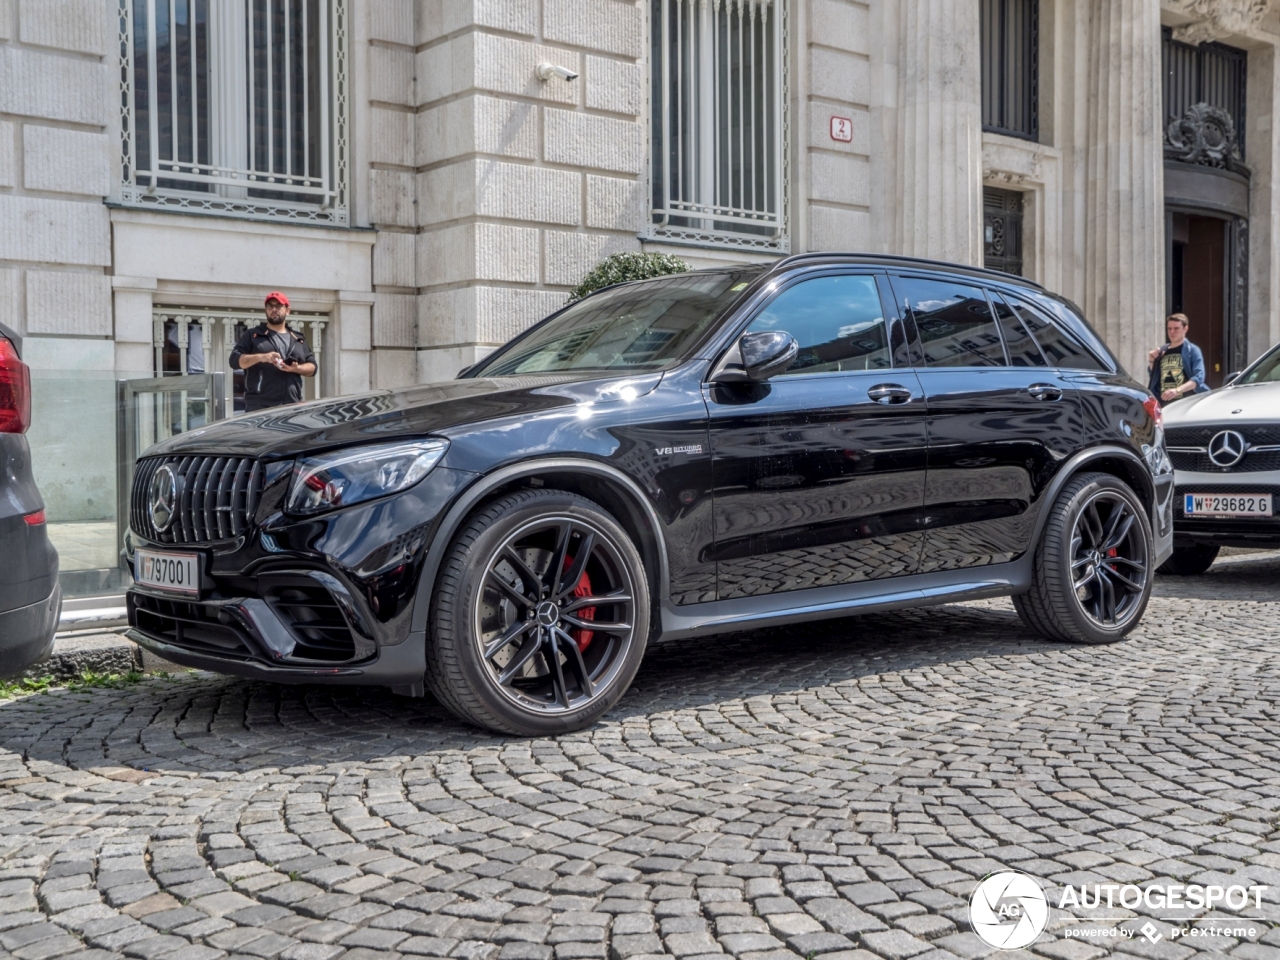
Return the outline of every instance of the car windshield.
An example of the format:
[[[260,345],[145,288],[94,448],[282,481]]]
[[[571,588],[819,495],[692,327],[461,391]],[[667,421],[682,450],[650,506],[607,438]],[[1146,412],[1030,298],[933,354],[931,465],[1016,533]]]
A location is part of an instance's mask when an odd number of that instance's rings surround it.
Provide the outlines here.
[[[509,344],[468,374],[473,378],[591,370],[620,371],[664,369],[687,357],[712,325],[764,269],[744,268],[725,271],[690,273],[609,288],[578,302]]]
[[[1245,373],[1236,383],[1242,384],[1249,384],[1271,382],[1280,382],[1280,346],[1266,355],[1250,370]]]

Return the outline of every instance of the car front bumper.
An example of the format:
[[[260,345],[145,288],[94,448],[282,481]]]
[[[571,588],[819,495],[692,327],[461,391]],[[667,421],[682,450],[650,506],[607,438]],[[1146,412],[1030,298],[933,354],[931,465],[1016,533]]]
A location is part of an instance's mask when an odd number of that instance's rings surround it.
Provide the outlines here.
[[[1175,540],[1180,546],[1193,543],[1234,547],[1280,547],[1280,474],[1272,472],[1210,473],[1177,471],[1173,509]],[[1272,495],[1273,517],[1188,517],[1185,513],[1185,496],[1190,493],[1243,495],[1268,493]]]
[[[424,558],[445,509],[470,476],[439,467],[415,487],[399,495],[303,519],[286,517],[266,494],[252,530],[237,538],[209,543],[156,543],[129,532],[129,558],[132,563],[138,551],[197,554],[201,580],[198,594],[189,595],[135,583],[127,595],[131,639],[164,659],[187,666],[272,682],[369,684],[421,690],[425,668],[424,634],[411,628]]]

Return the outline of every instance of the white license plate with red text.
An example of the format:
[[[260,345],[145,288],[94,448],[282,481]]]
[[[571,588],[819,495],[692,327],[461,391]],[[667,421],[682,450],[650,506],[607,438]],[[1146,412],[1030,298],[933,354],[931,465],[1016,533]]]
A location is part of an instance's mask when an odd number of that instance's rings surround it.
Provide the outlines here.
[[[1209,494],[1187,493],[1184,497],[1184,515],[1189,517],[1196,516],[1235,517],[1273,517],[1272,494]]]

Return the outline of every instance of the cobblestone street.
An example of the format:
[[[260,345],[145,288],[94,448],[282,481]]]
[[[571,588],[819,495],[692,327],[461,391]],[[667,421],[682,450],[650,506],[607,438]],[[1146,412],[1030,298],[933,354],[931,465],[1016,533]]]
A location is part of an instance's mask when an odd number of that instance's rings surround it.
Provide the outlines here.
[[[1067,931],[1143,927],[1148,918],[1117,908],[1052,913],[1046,934],[1028,951],[1051,960],[1087,960],[1115,950],[1159,960],[1223,956],[1252,960],[1280,957],[1280,554],[1231,556],[1197,579],[1162,578],[1141,629],[1124,644],[1098,648],[1057,646],[1032,638],[1005,601],[900,613],[653,649],[624,702],[594,729],[553,740],[501,739],[457,724],[429,703],[371,690],[272,687],[197,672],[110,689],[63,691],[0,703],[0,956],[37,960],[65,955],[210,960],[225,955],[314,960],[440,956],[534,960],[706,955],[827,957],[831,960],[970,960],[992,953],[969,929],[966,904],[978,878],[1008,866],[1037,876],[1052,895],[1065,884],[1163,881],[1269,884],[1252,936],[1172,936],[1171,922],[1153,921],[1164,936],[1068,938]],[[1213,920],[1183,911],[1190,925],[1216,930]]]

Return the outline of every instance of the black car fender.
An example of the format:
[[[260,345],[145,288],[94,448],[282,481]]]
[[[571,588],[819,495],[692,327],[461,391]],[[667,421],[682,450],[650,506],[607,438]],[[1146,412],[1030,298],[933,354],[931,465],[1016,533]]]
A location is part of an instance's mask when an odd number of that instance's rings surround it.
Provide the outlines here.
[[[1147,509],[1149,518],[1157,498],[1148,466],[1135,452],[1118,445],[1105,444],[1087,448],[1073,455],[1060,466],[1040,498],[1040,507],[1031,539],[1032,549],[1038,544],[1053,504],[1061,491],[1072,478],[1090,466],[1102,466],[1104,461],[1110,461],[1123,470],[1125,475],[1118,477],[1133,487]],[[1102,472],[1116,473],[1104,468]]]
[[[435,583],[446,553],[455,536],[473,510],[497,490],[526,478],[544,478],[553,472],[592,476],[612,485],[629,503],[654,539],[654,552],[657,571],[656,600],[665,600],[669,595],[669,575],[666,546],[660,521],[649,499],[635,482],[620,470],[608,464],[588,459],[568,457],[534,459],[504,467],[484,475],[461,493],[442,519],[428,549],[416,593],[410,636],[425,635]],[[636,546],[644,552],[642,544]]]

